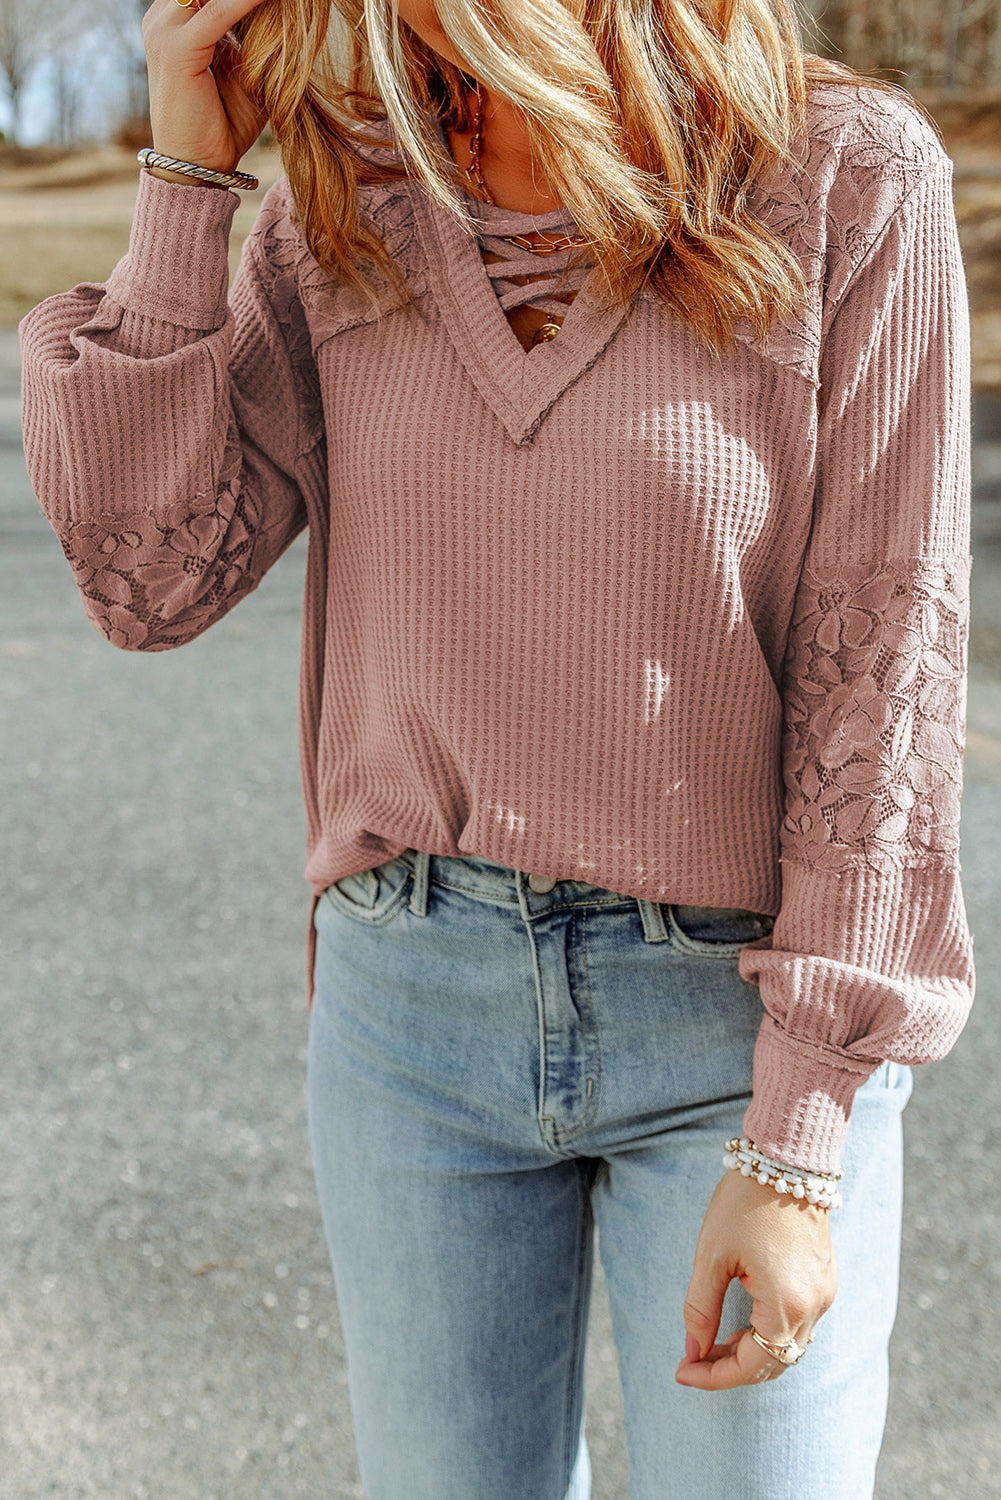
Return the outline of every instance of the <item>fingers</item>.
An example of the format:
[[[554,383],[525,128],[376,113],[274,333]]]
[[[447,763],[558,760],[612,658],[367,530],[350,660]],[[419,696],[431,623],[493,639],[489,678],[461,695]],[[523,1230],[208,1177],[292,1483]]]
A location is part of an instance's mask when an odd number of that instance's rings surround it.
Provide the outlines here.
[[[680,1362],[675,1377],[678,1383],[709,1391],[731,1389],[737,1386],[759,1384],[779,1378],[789,1367],[760,1347],[748,1328],[736,1331],[723,1345],[715,1345],[702,1360],[695,1362],[685,1359]],[[789,1334],[773,1341],[783,1343],[794,1335]]]
[[[733,1273],[732,1269],[721,1264],[714,1264],[697,1255],[695,1267],[687,1292],[683,1312],[686,1331],[700,1353],[712,1348],[719,1325],[726,1290]]]
[[[260,135],[268,118],[261,100],[249,96],[243,82],[240,47],[231,29],[267,0],[194,0],[184,8],[174,0],[155,0],[143,19],[143,35],[147,55],[150,111],[154,148],[167,156],[222,172],[231,172]]]
[[[684,1312],[687,1354],[679,1364],[675,1377],[678,1383],[708,1390],[732,1389],[737,1386],[762,1383],[779,1378],[802,1355],[818,1321],[833,1302],[833,1291],[813,1288],[810,1297],[773,1284],[753,1298],[751,1324],[738,1330],[722,1343],[714,1343],[722,1313],[723,1302],[732,1272],[724,1262],[714,1265],[697,1253],[695,1270],[689,1286]],[[754,1277],[741,1277],[750,1290],[754,1291]],[[707,1331],[709,1336],[703,1341],[701,1333]]]
[[[193,23],[196,16],[201,16],[205,20],[224,29],[231,26],[261,4],[263,0],[189,0],[188,4],[181,4],[179,0],[155,0],[144,15],[144,25],[155,12],[155,19],[162,21],[171,18],[187,24]]]
[[[793,1209],[760,1183],[730,1173],[716,1186],[696,1247],[693,1274],[687,1291],[683,1316],[690,1345],[675,1374],[678,1383],[709,1390],[723,1389],[780,1378],[790,1366],[780,1347],[794,1339],[802,1346],[833,1301],[837,1282],[828,1211],[796,1205]],[[716,1342],[726,1289],[735,1276],[752,1298],[751,1324],[720,1344]]]
[[[701,1360],[695,1361],[685,1358],[679,1363],[675,1379],[681,1384],[707,1390],[731,1389],[741,1385],[762,1383],[779,1378],[788,1369],[792,1368],[791,1363],[772,1355],[758,1344],[749,1326],[736,1331],[723,1344],[714,1344]],[[804,1350],[815,1338],[815,1324],[804,1328],[796,1333],[766,1334],[755,1324],[765,1341],[778,1345],[787,1344],[792,1338]]]
[[[143,19],[143,35],[157,28],[167,27],[173,30],[180,27],[191,27],[190,39],[200,46],[212,45],[224,38],[236,42],[230,35],[231,28],[261,4],[264,0],[191,0],[184,6],[177,0],[156,0],[145,13]]]

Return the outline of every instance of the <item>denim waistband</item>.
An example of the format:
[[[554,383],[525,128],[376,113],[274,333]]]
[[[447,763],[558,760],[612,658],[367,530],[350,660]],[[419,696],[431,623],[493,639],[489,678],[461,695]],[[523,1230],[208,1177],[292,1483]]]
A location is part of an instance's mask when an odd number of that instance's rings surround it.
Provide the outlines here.
[[[652,942],[668,941],[668,929],[661,903],[616,892],[573,878],[559,878],[549,892],[535,892],[528,883],[531,872],[505,866],[478,855],[444,856],[407,848],[397,857],[411,869],[414,879],[409,908],[417,915],[427,915],[428,890],[431,883],[441,884],[483,901],[525,907],[532,915],[576,905],[605,906],[637,903],[646,940]]]

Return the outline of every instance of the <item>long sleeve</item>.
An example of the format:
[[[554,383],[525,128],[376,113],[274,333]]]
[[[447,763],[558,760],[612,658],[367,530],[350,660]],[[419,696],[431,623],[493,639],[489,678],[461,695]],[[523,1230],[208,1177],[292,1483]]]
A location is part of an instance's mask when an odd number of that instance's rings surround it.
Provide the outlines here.
[[[970,516],[969,311],[951,191],[951,162],[943,155],[904,199],[855,269],[824,330],[813,521],[799,582],[783,671],[785,809],[780,832],[781,905],[773,933],[742,951],[740,973],[759,985],[765,1012],[756,1047],[752,1099],[743,1121],[746,1134],[776,1159],[822,1171],[837,1170],[856,1088],[886,1059],[913,1064],[940,1059],[965,1025],[974,993],[973,957],[959,877],[959,816],[966,701]]]
[[[141,172],[128,251],[104,285],[85,283],[40,302],[18,325],[23,364],[22,416],[26,462],[33,489],[74,570],[88,616],[105,638],[123,649],[155,651],[177,646],[199,635],[249,593],[307,523],[298,466],[317,441],[317,422],[294,357],[294,310],[273,305],[275,280],[262,254],[262,228],[273,216],[273,187],[245,243],[228,303],[228,236],[238,200],[233,192],[170,183]]]

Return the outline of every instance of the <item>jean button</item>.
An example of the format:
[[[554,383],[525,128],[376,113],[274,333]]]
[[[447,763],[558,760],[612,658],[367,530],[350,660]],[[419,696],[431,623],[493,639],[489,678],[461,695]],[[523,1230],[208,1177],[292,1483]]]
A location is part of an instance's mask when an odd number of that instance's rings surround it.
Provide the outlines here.
[[[545,894],[550,892],[558,882],[558,878],[540,874],[531,873],[528,877],[528,883],[533,892],[540,894]]]

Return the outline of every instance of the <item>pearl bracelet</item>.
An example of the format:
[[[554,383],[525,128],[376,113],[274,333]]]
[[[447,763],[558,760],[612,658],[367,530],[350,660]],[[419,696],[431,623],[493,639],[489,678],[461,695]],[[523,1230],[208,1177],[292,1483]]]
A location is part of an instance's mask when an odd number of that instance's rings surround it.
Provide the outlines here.
[[[758,1182],[772,1186],[781,1194],[788,1193],[794,1198],[824,1208],[841,1207],[842,1196],[836,1185],[844,1174],[840,1172],[831,1174],[813,1173],[777,1162],[761,1153],[747,1137],[734,1137],[727,1142],[723,1162],[728,1169],[737,1170],[745,1177],[754,1176]]]

